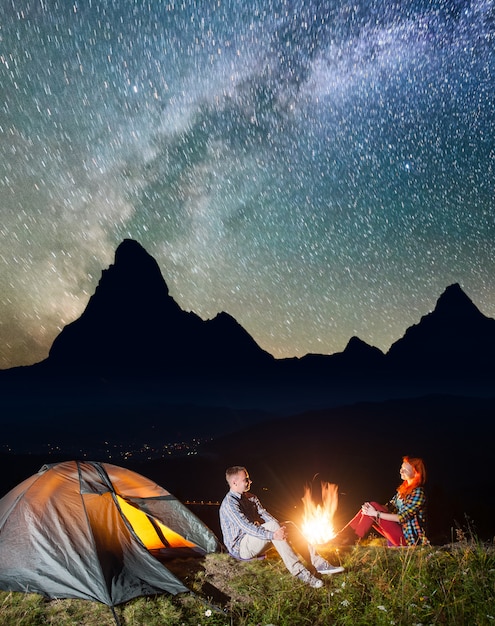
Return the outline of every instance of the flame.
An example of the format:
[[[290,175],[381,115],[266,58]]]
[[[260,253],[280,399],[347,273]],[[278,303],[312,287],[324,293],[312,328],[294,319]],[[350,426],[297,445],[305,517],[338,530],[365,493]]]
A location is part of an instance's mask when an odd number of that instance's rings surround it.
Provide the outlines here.
[[[312,496],[311,488],[306,485],[303,499],[304,509],[302,528],[302,533],[311,545],[321,545],[326,543],[332,539],[336,534],[333,526],[333,517],[337,508],[338,502],[338,486],[327,482],[321,482],[321,504],[317,504],[313,501]]]

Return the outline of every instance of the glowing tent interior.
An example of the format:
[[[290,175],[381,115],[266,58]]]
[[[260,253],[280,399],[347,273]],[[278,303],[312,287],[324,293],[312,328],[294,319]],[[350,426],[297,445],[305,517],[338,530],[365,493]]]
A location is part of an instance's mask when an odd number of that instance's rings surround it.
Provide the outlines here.
[[[167,592],[173,594],[190,591],[162,562],[175,556],[202,555],[219,550],[219,543],[214,533],[168,491],[135,472],[108,463],[69,461],[42,467],[38,472],[15,487],[0,500],[0,589],[38,593],[48,598],[79,598],[102,602],[112,607],[138,596]]]

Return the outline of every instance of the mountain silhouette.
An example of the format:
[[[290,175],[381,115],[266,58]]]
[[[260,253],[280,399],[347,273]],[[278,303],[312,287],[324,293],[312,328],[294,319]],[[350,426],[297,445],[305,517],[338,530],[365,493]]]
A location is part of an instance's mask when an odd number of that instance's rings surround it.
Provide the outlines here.
[[[208,376],[213,371],[218,374],[247,373],[253,368],[264,367],[274,361],[273,357],[259,347],[251,336],[227,313],[221,313],[211,320],[204,321],[194,313],[182,310],[169,294],[168,288],[157,263],[137,241],[126,239],[117,247],[114,264],[104,271],[95,292],[80,318],[65,327],[55,340],[49,353],[48,363],[51,368],[75,372],[89,372],[106,377],[162,375],[166,373]]]
[[[480,376],[491,379],[494,373],[495,335],[495,320],[484,316],[463,291],[458,283],[448,286],[438,300],[434,311],[422,317],[419,323],[407,329],[404,336],[393,344],[387,354],[387,361],[390,366],[405,373],[413,372],[417,375],[435,375],[441,378],[467,379]]]
[[[214,319],[203,321],[196,313],[183,311],[172,297],[156,261],[137,241],[126,239],[117,248],[113,265],[103,271],[99,284],[80,318],[65,327],[53,343],[46,363],[51,369],[75,373],[90,373],[108,378],[160,376],[167,374],[200,377],[225,376],[268,376],[278,380],[288,378],[296,380],[353,377],[373,377],[382,372],[428,374],[435,368],[443,375],[457,369],[462,373],[466,362],[477,371],[489,366],[487,352],[495,343],[495,321],[483,316],[458,285],[451,285],[441,296],[434,311],[424,316],[418,324],[408,329],[403,337],[394,343],[387,354],[355,337],[351,338],[344,351],[333,355],[308,354],[301,358],[275,360],[270,354],[260,348],[251,336],[226,312],[219,313]]]
[[[457,284],[449,285],[437,301],[435,309],[425,315],[391,346],[386,354],[355,336],[350,339],[344,351],[330,355],[308,354],[299,358],[276,359],[260,347],[242,326],[225,311],[210,320],[204,320],[194,313],[182,310],[171,296],[156,260],[135,240],[125,239],[116,249],[114,263],[104,270],[98,285],[81,317],[64,327],[53,343],[47,359],[38,365],[13,369],[56,376],[82,376],[107,379],[162,378],[166,376],[189,379],[250,380],[259,380],[266,389],[273,384],[280,391],[288,388],[323,386],[335,392],[339,386],[373,387],[372,398],[385,386],[387,398],[393,396],[393,386],[408,388],[409,383],[424,380],[429,392],[434,391],[436,379],[442,382],[444,392],[446,382],[492,381],[495,371],[495,320],[484,316]],[[365,392],[356,394],[358,399],[367,399]]]
[[[386,365],[386,361],[384,353],[377,348],[368,344],[356,336],[352,336],[345,348],[344,351],[330,355],[307,354],[299,360],[302,366],[307,370],[311,370],[314,375],[328,375],[332,374],[341,376],[356,375],[356,373],[368,374],[374,371],[383,369]]]
[[[194,313],[185,311],[173,300],[156,261],[137,241],[126,239],[117,247],[114,263],[104,270],[97,287],[82,315],[63,329],[53,343],[48,357],[38,364],[0,371],[0,413],[6,441],[20,441],[29,452],[33,445],[56,438],[75,445],[117,437],[130,442],[136,429],[135,415],[139,415],[139,430],[155,439],[231,432],[239,425],[268,419],[270,415],[285,416],[360,402],[419,397],[426,394],[493,395],[495,332],[495,320],[483,315],[456,283],[446,288],[432,312],[426,314],[385,353],[353,336],[343,351],[332,355],[308,354],[300,358],[277,359],[262,349],[239,323],[225,311],[206,321]]]

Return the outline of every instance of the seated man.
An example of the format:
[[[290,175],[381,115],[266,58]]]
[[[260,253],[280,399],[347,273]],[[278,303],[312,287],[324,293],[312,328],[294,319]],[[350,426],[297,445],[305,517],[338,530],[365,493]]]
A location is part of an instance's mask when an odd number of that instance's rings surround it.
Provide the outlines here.
[[[220,522],[224,543],[231,555],[239,559],[248,559],[253,558],[261,554],[272,544],[279,554],[290,573],[312,587],[318,588],[323,585],[322,580],[311,573],[304,565],[289,543],[286,526],[281,526],[277,520],[263,508],[259,499],[253,494],[248,494],[251,483],[247,470],[242,466],[234,466],[226,469],[226,479],[230,489],[222,501],[220,508]],[[302,550],[305,554],[306,559],[319,574],[334,574],[344,571],[344,567],[337,567],[333,566],[317,553],[313,547],[304,540]],[[292,531],[297,531],[296,526],[290,523]]]

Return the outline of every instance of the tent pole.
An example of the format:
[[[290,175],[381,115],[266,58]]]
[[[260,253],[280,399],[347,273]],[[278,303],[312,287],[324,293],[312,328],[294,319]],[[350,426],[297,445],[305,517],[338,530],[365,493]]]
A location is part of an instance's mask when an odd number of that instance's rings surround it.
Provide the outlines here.
[[[114,606],[110,606],[112,613],[116,623],[116,626],[121,626],[121,624],[118,616],[115,610],[115,608]]]

